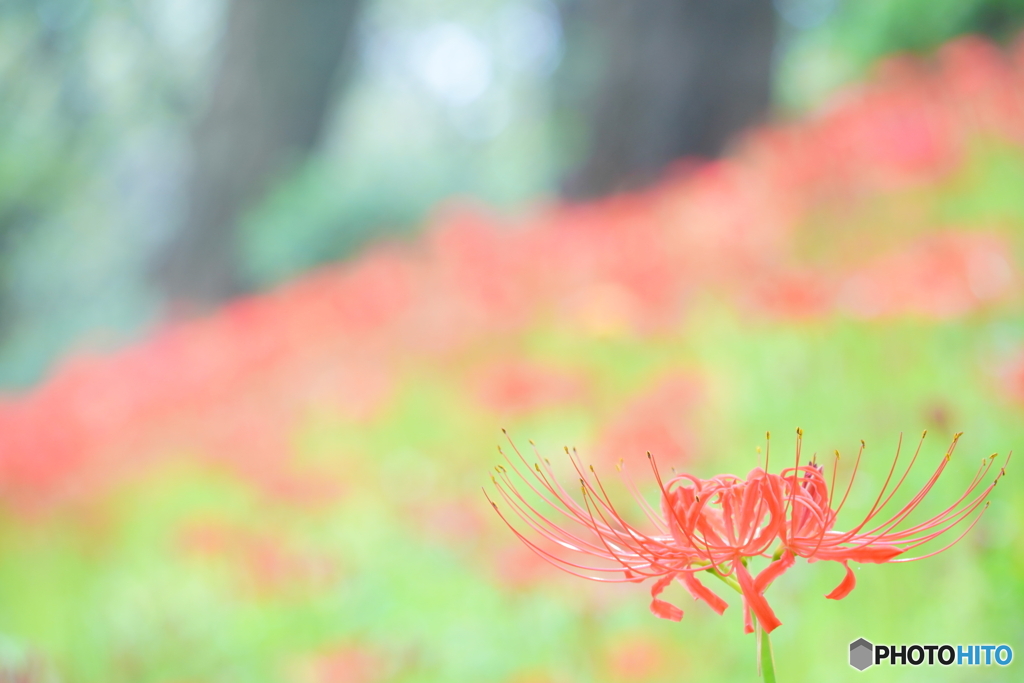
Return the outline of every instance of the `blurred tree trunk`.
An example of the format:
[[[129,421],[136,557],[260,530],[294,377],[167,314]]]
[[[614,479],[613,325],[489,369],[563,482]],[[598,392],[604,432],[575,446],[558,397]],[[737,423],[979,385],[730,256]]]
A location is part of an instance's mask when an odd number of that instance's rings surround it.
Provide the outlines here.
[[[586,151],[582,164],[566,178],[564,189],[569,197],[584,198],[640,187],[656,179],[669,163],[686,156],[711,157],[719,155],[732,135],[762,118],[770,103],[771,64],[776,34],[776,20],[771,0],[589,0],[569,5],[564,17],[571,60],[575,38],[585,39],[584,33],[595,33],[589,46],[579,41],[579,50],[591,53],[577,56],[577,63],[596,60],[601,67],[585,107]]]
[[[171,301],[199,305],[219,302],[242,290],[236,254],[236,225],[240,214],[253,204],[274,181],[299,162],[315,147],[324,126],[343,57],[351,46],[360,0],[230,0],[221,47],[222,60],[214,78],[206,109],[193,130],[193,161],[186,190],[188,206],[182,226],[156,264],[156,280]]]

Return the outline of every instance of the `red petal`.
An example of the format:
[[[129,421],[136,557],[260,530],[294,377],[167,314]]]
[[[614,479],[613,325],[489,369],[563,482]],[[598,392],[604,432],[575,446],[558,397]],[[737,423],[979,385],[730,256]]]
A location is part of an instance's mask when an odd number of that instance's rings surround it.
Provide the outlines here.
[[[771,583],[793,565],[795,561],[794,555],[788,551],[785,551],[779,560],[774,561],[767,567],[758,574],[754,581],[755,590],[759,593],[763,593],[771,584]]]
[[[751,615],[750,609],[748,604],[745,599],[743,603],[744,623],[744,633],[749,634],[754,632],[754,628]]]
[[[856,584],[854,573],[846,561],[841,562],[846,570],[846,575],[842,582],[831,592],[824,597],[837,600],[844,598],[852,591]]]
[[[753,579],[741,562],[735,561],[734,566],[735,572],[741,588],[746,603],[757,618],[765,632],[769,633],[781,624],[763,595],[755,590]]]
[[[836,548],[820,551],[814,554],[814,559],[840,561],[852,561],[864,563],[883,563],[891,560],[902,553],[902,549],[891,546],[864,546],[852,548]]]
[[[650,608],[653,614],[661,618],[676,621],[680,621],[683,616],[683,611],[677,607],[665,601],[656,598],[673,579],[675,576],[670,574],[657,581],[652,587],[651,594],[653,599]]]
[[[724,600],[701,583],[692,573],[688,572],[683,575],[682,582],[686,587],[695,599],[704,600],[714,611],[720,615],[724,612],[728,605]]]

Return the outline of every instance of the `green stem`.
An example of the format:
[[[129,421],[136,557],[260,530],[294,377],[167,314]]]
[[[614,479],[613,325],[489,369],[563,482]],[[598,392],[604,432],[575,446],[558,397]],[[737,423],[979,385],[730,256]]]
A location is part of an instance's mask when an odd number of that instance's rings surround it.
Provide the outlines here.
[[[712,574],[731,587],[738,593],[742,594],[742,590],[735,578],[723,575],[716,567],[709,567],[706,571]]]
[[[776,683],[774,662],[769,635],[765,632],[759,623],[755,621],[756,636],[758,643],[758,667],[765,683]],[[735,577],[723,575],[718,568],[705,561],[697,561],[698,566],[707,566],[706,571],[712,574],[734,589],[738,593],[743,593]],[[781,546],[776,554],[780,557],[783,550]]]
[[[758,626],[758,635],[760,642],[760,668],[765,683],[776,683],[776,679],[772,649],[769,634]]]

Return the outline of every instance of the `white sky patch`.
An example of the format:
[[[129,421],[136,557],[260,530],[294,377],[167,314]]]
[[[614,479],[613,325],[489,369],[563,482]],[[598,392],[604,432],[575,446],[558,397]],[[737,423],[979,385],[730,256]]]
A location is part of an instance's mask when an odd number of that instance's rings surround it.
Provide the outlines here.
[[[435,25],[421,32],[413,43],[410,53],[413,71],[426,87],[437,97],[450,105],[461,106],[473,102],[486,92],[493,80],[492,56],[486,45],[464,26],[456,23],[444,22]]]

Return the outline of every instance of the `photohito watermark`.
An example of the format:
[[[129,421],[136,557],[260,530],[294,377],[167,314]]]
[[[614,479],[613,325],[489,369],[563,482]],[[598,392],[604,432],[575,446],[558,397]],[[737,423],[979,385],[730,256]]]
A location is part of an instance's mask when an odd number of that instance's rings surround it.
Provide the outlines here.
[[[947,644],[875,645],[863,638],[850,643],[849,662],[852,667],[862,671],[876,664],[902,665],[983,666],[997,665],[1002,666],[1009,665],[1013,659],[1013,648],[1005,644],[989,644],[955,645]]]

